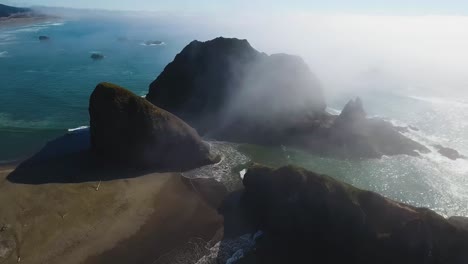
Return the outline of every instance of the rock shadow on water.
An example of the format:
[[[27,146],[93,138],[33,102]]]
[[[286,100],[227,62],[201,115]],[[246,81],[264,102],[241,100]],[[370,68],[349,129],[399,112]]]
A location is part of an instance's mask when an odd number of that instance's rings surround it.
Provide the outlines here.
[[[28,159],[19,164],[7,177],[8,181],[15,183],[26,184],[72,183],[76,183],[100,181],[107,181],[119,179],[132,178],[155,172],[167,172],[170,170],[140,169],[124,166],[114,163],[106,163],[96,157],[91,150],[90,141],[90,133],[89,129],[82,129],[62,136],[49,142],[37,153]]]

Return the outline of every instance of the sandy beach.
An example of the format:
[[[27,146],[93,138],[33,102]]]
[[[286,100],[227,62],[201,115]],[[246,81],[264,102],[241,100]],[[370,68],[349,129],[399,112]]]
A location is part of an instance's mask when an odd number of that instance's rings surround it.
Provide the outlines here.
[[[4,18],[0,18],[0,29],[12,27],[17,27],[24,26],[41,23],[50,22],[59,22],[62,20],[61,19],[57,17],[47,16],[39,16],[37,17],[22,17]]]
[[[204,195],[202,190],[197,190],[189,180],[177,173],[149,173],[136,177],[102,181],[90,181],[79,183],[60,183],[26,184],[12,182],[6,177],[16,168],[12,165],[0,167],[0,228],[0,240],[16,244],[4,259],[0,259],[0,263],[49,263],[154,263],[155,260],[191,239],[198,238],[209,241],[222,226],[222,218],[211,204],[220,202],[224,194]],[[38,170],[38,174],[32,177],[41,177],[42,170]],[[202,197],[211,197],[213,201],[208,201]]]

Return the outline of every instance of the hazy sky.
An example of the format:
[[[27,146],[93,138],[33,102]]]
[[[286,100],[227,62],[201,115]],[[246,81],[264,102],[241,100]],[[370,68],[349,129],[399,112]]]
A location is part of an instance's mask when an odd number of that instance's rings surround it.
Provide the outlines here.
[[[325,1],[307,0],[291,0],[287,1],[273,0],[237,0],[233,1],[211,0],[173,0],[169,1],[165,0],[7,0],[2,2],[6,4],[27,6],[34,5],[57,6],[65,7],[88,8],[110,9],[125,10],[146,10],[156,11],[160,10],[195,11],[226,11],[245,10],[271,12],[296,11],[298,10],[320,12],[345,13],[388,14],[400,15],[413,14],[435,14],[468,15],[468,0],[351,0],[329,0]]]

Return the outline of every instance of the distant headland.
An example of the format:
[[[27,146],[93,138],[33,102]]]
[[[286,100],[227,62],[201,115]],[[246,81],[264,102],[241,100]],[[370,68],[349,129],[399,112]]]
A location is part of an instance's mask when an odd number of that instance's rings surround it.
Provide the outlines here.
[[[39,12],[34,9],[30,8],[16,7],[0,4],[0,27],[7,26],[18,26],[30,24],[52,19],[58,19],[58,17],[45,14]]]

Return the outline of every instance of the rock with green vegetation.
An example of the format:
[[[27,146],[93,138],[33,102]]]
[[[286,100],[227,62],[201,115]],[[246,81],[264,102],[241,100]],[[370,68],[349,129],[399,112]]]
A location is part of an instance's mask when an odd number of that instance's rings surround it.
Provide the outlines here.
[[[301,168],[290,166],[274,169],[254,164],[248,170],[243,180],[245,188],[241,203],[249,213],[251,220],[258,229],[264,231],[263,237],[258,240],[255,251],[249,254],[241,263],[310,263],[314,258],[325,263],[374,264],[413,264],[442,263],[459,264],[468,263],[468,231],[466,227],[466,219],[456,219],[448,220],[428,209],[418,208],[394,201],[370,191],[361,190],[325,175],[321,175]]]
[[[114,162],[115,164],[128,165],[140,168],[150,168],[180,170],[185,170],[209,164],[216,162],[219,158],[211,154],[209,145],[202,140],[196,131],[176,116],[151,104],[146,100],[123,88],[110,83],[99,83],[90,97],[89,109],[90,119],[91,144],[93,152],[103,159]]]

